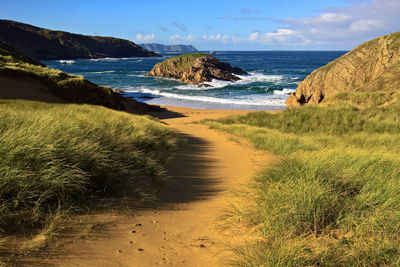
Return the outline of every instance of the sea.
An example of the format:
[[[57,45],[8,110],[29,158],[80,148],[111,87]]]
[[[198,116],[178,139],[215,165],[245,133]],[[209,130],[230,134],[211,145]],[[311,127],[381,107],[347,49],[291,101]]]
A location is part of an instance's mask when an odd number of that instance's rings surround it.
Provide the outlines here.
[[[209,87],[199,87],[195,85],[185,84],[173,79],[149,77],[143,76],[157,63],[179,54],[163,53],[160,58],[113,58],[43,61],[47,66],[65,71],[72,74],[82,75],[89,80],[97,84],[109,86],[113,88],[122,90],[124,95],[138,101],[150,104],[177,106],[204,109],[229,109],[252,110],[280,110],[285,109],[285,101],[291,92],[294,92],[299,83],[314,70],[343,55],[347,51],[219,51],[212,55],[223,61],[248,71],[248,75],[240,75],[241,80],[234,82],[215,80],[208,82]]]

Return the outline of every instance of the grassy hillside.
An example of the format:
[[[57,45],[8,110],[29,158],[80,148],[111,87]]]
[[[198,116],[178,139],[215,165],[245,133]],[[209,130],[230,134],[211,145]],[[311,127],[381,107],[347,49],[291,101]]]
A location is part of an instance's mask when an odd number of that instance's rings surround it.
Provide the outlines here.
[[[82,76],[69,74],[56,69],[48,68],[41,63],[17,51],[4,43],[0,42],[0,77],[1,81],[0,86],[0,98],[18,98],[38,100],[48,102],[55,99],[59,102],[82,103],[100,105],[119,110],[127,110],[135,113],[159,109],[158,107],[154,107],[125,98],[114,92],[111,88],[94,84],[87,80]]]
[[[164,167],[175,147],[178,138],[164,126],[149,117],[133,115],[96,106],[67,104],[50,104],[28,101],[0,100],[0,233],[21,232],[24,227],[31,225],[41,225],[53,214],[71,209],[71,207],[85,205],[89,199],[119,196],[130,196],[142,201],[155,199],[156,185],[166,178]]]
[[[211,127],[248,139],[259,149],[269,151],[282,157],[274,166],[269,166],[256,177],[251,189],[243,194],[243,201],[233,206],[227,219],[228,225],[245,224],[247,228],[256,229],[259,239],[241,247],[234,248],[237,257],[236,266],[394,266],[400,263],[400,148],[398,144],[400,137],[400,107],[398,103],[385,106],[361,109],[343,103],[329,106],[308,106],[288,109],[280,113],[257,112],[246,115],[217,120],[210,120],[203,122]]]
[[[160,63],[159,62],[160,68],[167,68],[172,65],[175,68],[180,71],[188,71],[194,64],[196,59],[199,58],[207,58],[207,57],[211,58],[211,56],[201,53],[195,53],[191,54],[185,54],[173,57],[164,61]]]

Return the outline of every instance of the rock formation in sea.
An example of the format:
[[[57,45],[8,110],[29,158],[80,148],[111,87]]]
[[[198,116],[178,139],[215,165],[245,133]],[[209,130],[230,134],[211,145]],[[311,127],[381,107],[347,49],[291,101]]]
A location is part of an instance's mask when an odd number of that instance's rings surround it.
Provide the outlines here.
[[[395,95],[393,90],[400,91],[400,32],[389,34],[364,43],[337,59],[314,71],[303,81],[298,86],[295,93],[292,93],[286,101],[287,106],[299,106],[305,104],[313,104],[334,102],[336,100],[347,100],[355,93],[359,94],[358,98],[362,98],[362,94],[368,92],[368,98],[372,97],[384,99],[381,104],[385,104],[384,101],[395,101]],[[386,94],[386,97],[380,97],[381,94]],[[366,100],[360,99],[360,104]],[[371,99],[368,101],[377,101],[377,99]]]
[[[157,106],[153,106],[138,102],[134,100],[126,98],[115,92],[109,87],[103,86],[99,86],[87,80],[82,76],[72,75],[56,69],[48,68],[43,64],[22,54],[4,43],[0,42],[0,99],[24,99],[41,101],[45,102],[74,103],[83,103],[87,104],[100,105],[114,109],[127,111],[135,113],[142,113],[150,111],[158,111],[163,110]]]
[[[206,82],[210,82],[214,79],[229,81],[236,81],[241,79],[237,75],[243,75],[248,73],[237,67],[232,67],[230,64],[223,62],[212,56],[200,53],[196,53],[194,54],[186,54],[170,58],[162,62],[156,64],[151,71],[146,74],[146,76],[152,76],[178,79],[184,83],[195,84],[201,86]]]
[[[154,43],[149,43],[145,44],[137,44],[144,48],[151,51],[158,52],[197,52],[198,50],[192,45],[166,45]]]
[[[135,57],[158,57],[156,53],[146,50],[130,41],[118,38],[83,35],[60,31],[56,31],[45,29],[14,21],[6,20],[0,20],[0,40],[6,43],[17,50],[28,56],[38,60],[81,59],[87,59],[111,57],[112,58]]]

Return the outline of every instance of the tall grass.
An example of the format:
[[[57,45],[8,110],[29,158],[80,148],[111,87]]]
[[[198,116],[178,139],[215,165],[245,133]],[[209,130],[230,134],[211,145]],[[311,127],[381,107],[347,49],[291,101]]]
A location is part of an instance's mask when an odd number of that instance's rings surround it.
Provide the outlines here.
[[[164,167],[176,144],[177,138],[173,133],[161,124],[148,117],[133,115],[96,106],[51,104],[26,101],[0,101],[0,228],[5,231],[19,230],[26,225],[46,222],[46,218],[57,210],[67,210],[73,205],[82,205],[90,197],[134,196],[141,201],[155,198],[155,186],[166,178]]]
[[[257,176],[247,196],[254,194],[244,205],[235,206],[231,216],[242,216],[249,227],[261,224],[259,233],[261,240],[234,249],[237,257],[236,266],[369,266],[396,265],[400,264],[400,151],[398,143],[400,139],[400,109],[398,104],[377,108],[372,108],[360,110],[345,104],[339,104],[334,106],[313,106],[289,109],[277,114],[265,112],[257,112],[242,116],[203,122],[211,127],[249,139],[257,148],[284,156],[279,162],[263,171]]]
[[[189,69],[194,63],[197,58],[205,57],[209,57],[211,56],[201,53],[193,53],[191,54],[185,54],[174,57],[166,60],[160,63],[159,63],[161,68],[168,68],[169,65],[172,64],[180,71],[185,71]]]

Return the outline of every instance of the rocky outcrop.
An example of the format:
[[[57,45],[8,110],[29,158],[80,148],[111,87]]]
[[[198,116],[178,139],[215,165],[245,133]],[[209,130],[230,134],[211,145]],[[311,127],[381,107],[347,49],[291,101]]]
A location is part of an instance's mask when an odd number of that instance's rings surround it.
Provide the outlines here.
[[[156,53],[146,50],[130,41],[122,39],[109,37],[91,36],[76,34],[60,31],[54,31],[37,27],[31,25],[8,20],[0,20],[0,40],[6,43],[17,50],[28,56],[38,60],[78,59],[80,58],[85,59],[110,57],[114,58],[131,57],[158,57]]]
[[[236,81],[241,79],[237,75],[248,74],[245,71],[237,67],[232,67],[230,64],[222,62],[216,58],[212,56],[200,53],[194,54],[186,54],[171,58],[155,65],[153,68],[146,76],[152,76],[178,79],[184,83],[195,84],[200,86],[205,84],[203,82],[209,82],[214,79],[218,79],[228,81]]]
[[[146,44],[138,44],[142,47],[148,50],[156,52],[197,52],[198,50],[192,45],[166,45],[154,43],[150,43]]]
[[[68,74],[59,70],[48,68],[41,63],[24,55],[0,41],[0,99],[21,99],[36,100],[46,102],[77,103],[100,105],[110,108],[119,110],[123,110],[135,113],[144,113],[150,111],[161,111],[162,109],[156,106],[147,105],[125,97],[115,92],[109,87],[99,86],[87,80],[82,76]]]
[[[303,81],[298,86],[295,93],[292,93],[286,101],[287,106],[297,106],[305,104],[310,104],[327,103],[335,100],[341,94],[344,99],[346,94],[354,93],[377,92],[379,91],[384,93],[388,90],[400,90],[400,32],[396,32],[367,42],[359,46],[332,62],[314,71]]]

